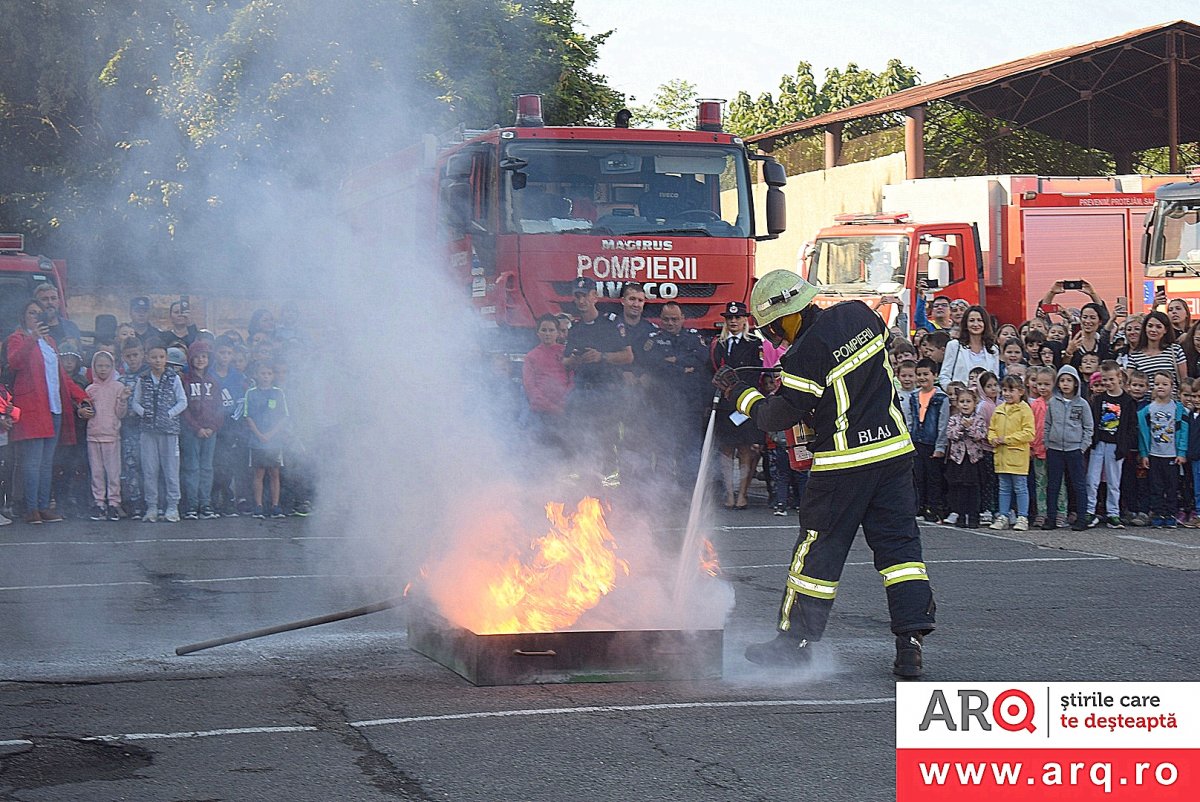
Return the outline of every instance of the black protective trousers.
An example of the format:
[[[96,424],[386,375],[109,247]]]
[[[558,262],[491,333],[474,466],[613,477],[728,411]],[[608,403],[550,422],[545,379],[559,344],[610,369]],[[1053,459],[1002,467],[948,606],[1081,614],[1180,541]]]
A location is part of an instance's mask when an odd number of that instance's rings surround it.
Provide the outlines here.
[[[912,476],[912,455],[906,455],[857,470],[812,471],[801,504],[800,519],[803,525],[789,568],[779,624],[780,631],[798,638],[819,641],[826,627],[844,564],[860,525],[874,556],[874,566],[884,579],[893,634],[933,631],[935,605],[922,554]]]

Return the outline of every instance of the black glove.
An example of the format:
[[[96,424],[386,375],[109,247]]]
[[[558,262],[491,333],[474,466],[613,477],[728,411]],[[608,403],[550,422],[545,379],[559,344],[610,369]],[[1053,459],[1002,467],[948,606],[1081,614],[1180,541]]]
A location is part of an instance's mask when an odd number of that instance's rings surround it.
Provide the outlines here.
[[[713,385],[719,389],[723,395],[727,398],[742,384],[735,369],[728,366],[722,366],[715,374],[712,381]]]

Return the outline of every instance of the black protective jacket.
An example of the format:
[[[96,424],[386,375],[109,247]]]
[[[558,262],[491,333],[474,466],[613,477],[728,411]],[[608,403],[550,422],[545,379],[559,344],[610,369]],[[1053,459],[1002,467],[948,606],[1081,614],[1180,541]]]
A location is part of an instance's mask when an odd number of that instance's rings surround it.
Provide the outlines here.
[[[846,471],[870,467],[911,453],[913,448],[895,390],[887,349],[890,334],[880,317],[862,302],[851,299],[824,310],[814,306],[807,307],[797,339],[781,359],[781,388],[770,398],[747,384],[739,385],[735,392],[737,407],[765,431],[785,430],[803,419],[810,419],[816,434],[809,446],[814,454],[812,471]]]

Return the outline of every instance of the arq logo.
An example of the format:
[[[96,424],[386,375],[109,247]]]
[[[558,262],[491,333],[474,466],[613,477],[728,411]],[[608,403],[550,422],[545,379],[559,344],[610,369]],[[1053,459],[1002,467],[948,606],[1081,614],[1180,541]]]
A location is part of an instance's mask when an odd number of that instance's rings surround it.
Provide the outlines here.
[[[1035,705],[1030,695],[1018,689],[1003,690],[992,701],[986,691],[975,689],[959,689],[957,712],[942,690],[934,690],[927,705],[919,728],[921,732],[927,732],[936,721],[942,723],[948,731],[971,731],[973,720],[977,729],[991,732],[993,725],[1010,732],[1025,731],[1032,733],[1037,729],[1034,723]]]

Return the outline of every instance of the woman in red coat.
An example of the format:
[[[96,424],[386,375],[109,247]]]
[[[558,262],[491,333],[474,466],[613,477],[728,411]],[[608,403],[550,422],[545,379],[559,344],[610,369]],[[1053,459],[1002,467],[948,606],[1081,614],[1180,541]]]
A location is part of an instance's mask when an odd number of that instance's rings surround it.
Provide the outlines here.
[[[88,399],[84,390],[68,378],[59,364],[56,348],[38,302],[30,301],[23,309],[21,323],[6,341],[7,358],[13,375],[12,389],[13,401],[22,411],[21,419],[9,433],[20,460],[26,508],[25,522],[33,524],[60,521],[63,517],[50,509],[50,492],[54,453],[60,434],[64,444],[75,444],[75,429],[73,425],[61,426],[63,415],[77,415],[84,418],[91,418],[91,410],[79,405]]]

